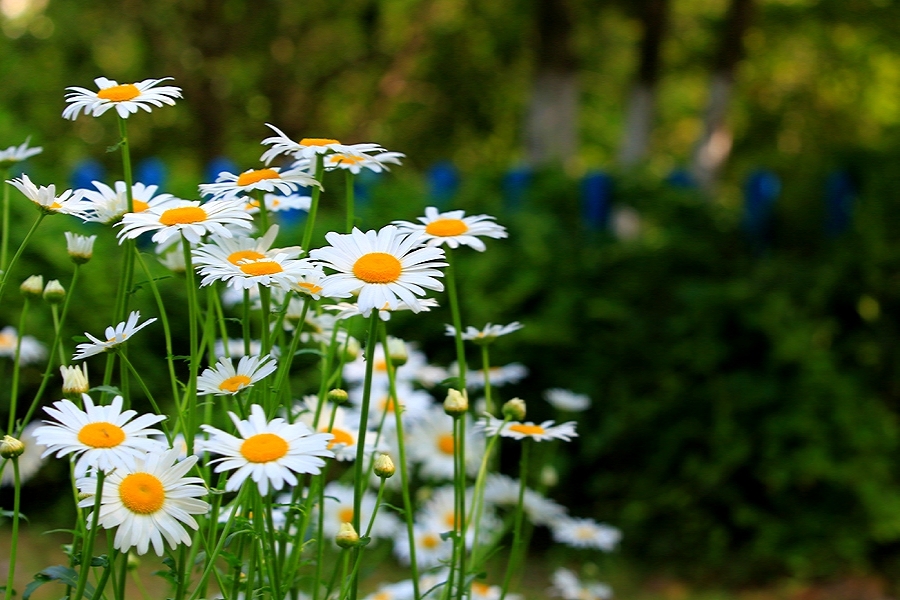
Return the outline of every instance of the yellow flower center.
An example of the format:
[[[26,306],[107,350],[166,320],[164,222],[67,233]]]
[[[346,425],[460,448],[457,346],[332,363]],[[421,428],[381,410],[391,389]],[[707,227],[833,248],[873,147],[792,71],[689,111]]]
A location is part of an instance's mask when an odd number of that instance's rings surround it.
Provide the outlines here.
[[[444,514],[444,522],[446,526],[452,529],[456,529],[458,520],[456,516],[455,512],[451,511]]]
[[[387,372],[387,362],[383,359],[379,359],[381,360],[376,360],[373,366],[373,369],[378,372]]]
[[[304,292],[310,294],[317,294],[321,292],[323,288],[322,287],[310,282],[298,282],[296,287],[299,287],[301,292]]]
[[[431,550],[438,547],[440,543],[440,540],[438,536],[430,533],[424,535],[421,539],[421,545],[425,548]]]
[[[338,517],[342,523],[352,523],[354,515],[354,511],[352,507],[344,507],[339,510]]]
[[[62,206],[59,202],[55,201],[48,207],[51,210],[58,210],[63,207]]]
[[[220,390],[234,393],[251,383],[251,378],[245,375],[239,374],[226,379],[218,386]]]
[[[17,340],[16,336],[5,334],[0,334],[0,348],[15,348]]]
[[[449,455],[453,455],[455,447],[455,443],[453,435],[449,434],[443,434],[438,437],[437,442],[437,446],[439,450],[445,454]]]
[[[367,283],[374,284],[382,284],[391,283],[397,280],[400,276],[402,272],[402,266],[399,260],[391,254],[382,252],[371,252],[357,259],[353,267],[353,274],[359,279]]]
[[[487,596],[490,591],[490,586],[486,584],[479,582],[473,582],[471,585],[473,592],[482,596]]]
[[[132,199],[132,205],[134,213],[138,213],[146,211],[149,207],[149,203],[136,199]]]
[[[304,146],[326,146],[332,144],[339,144],[339,141],[335,139],[325,138],[302,138],[299,143]]]
[[[100,90],[97,94],[98,98],[114,102],[119,102],[131,100],[137,97],[141,94],[140,90],[133,84],[122,84]]]
[[[259,170],[252,170],[241,174],[238,178],[236,184],[240,186],[246,186],[267,179],[280,179],[279,173],[273,169],[261,169]]]
[[[257,276],[270,275],[283,272],[282,266],[277,262],[273,260],[262,260],[254,262],[239,265],[240,270],[246,274],[253,276]]]
[[[345,155],[339,154],[335,154],[328,157],[329,162],[336,165],[342,164],[346,164],[350,165],[357,164],[362,162],[366,159],[361,156]]]
[[[389,396],[387,396],[382,399],[380,403],[380,407],[382,411],[386,411],[395,412],[397,407],[397,403]]]
[[[461,219],[439,219],[427,224],[425,228],[425,232],[431,235],[442,237],[447,237],[460,235],[468,232],[468,227]]]
[[[244,206],[245,210],[250,210],[255,209],[260,207],[260,202],[257,200],[253,199],[248,201],[248,203]]]
[[[283,457],[288,453],[289,447],[286,441],[278,435],[271,433],[260,433],[247,438],[241,445],[240,452],[245,459],[252,463],[265,463],[277,460]]]
[[[166,497],[165,491],[160,480],[152,474],[140,472],[127,475],[119,485],[119,496],[124,506],[133,513],[148,515],[155,513],[163,507]]]
[[[538,425],[518,424],[514,424],[509,427],[509,431],[514,431],[526,435],[537,435],[545,433],[545,429]]]
[[[329,442],[328,447],[330,449],[337,444],[342,444],[348,446],[353,446],[353,437],[348,432],[338,428],[333,428],[330,432],[335,437]]]
[[[95,448],[109,448],[116,447],[124,441],[126,436],[123,430],[118,426],[108,422],[94,422],[88,424],[81,428],[78,434],[78,439],[82,444]]]
[[[159,220],[162,225],[169,226],[183,224],[189,224],[204,221],[209,217],[203,208],[191,206],[185,206],[166,210],[160,216]]]
[[[240,250],[229,255],[227,260],[231,263],[237,266],[243,260],[259,260],[267,257],[263,254],[254,250]]]

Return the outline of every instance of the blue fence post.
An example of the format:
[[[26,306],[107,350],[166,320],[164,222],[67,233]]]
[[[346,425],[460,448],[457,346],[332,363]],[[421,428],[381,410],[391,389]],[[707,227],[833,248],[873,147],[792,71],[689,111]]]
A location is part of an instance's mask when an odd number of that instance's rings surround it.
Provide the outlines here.
[[[845,170],[831,172],[827,177],[825,193],[825,232],[832,237],[838,236],[847,230],[851,224],[853,208],[856,192],[856,187],[850,174]]]
[[[93,188],[92,181],[103,181],[105,174],[105,168],[101,163],[93,159],[85,159],[76,163],[70,175],[70,181],[73,189]]]
[[[591,230],[606,230],[609,226],[609,222],[614,184],[613,179],[609,174],[597,171],[587,173],[582,182],[582,212],[584,221]]]
[[[781,190],[781,182],[779,178],[774,172],[764,169],[758,169],[750,174],[745,181],[744,190],[744,212],[742,224],[743,229],[752,240],[758,244],[765,245],[768,241],[774,207]]]
[[[141,161],[136,168],[136,176],[135,181],[140,182],[146,185],[155,185],[162,189],[166,184],[168,173],[167,165],[158,157],[150,157]]]
[[[504,177],[502,185],[503,189],[504,207],[505,211],[511,213],[519,211],[522,205],[531,183],[533,175],[532,171],[526,167],[517,167],[509,170]]]
[[[445,209],[458,190],[460,179],[459,173],[456,167],[449,161],[441,161],[431,166],[426,173],[429,197],[432,204],[440,209]]]
[[[221,171],[229,172],[235,174],[239,174],[239,168],[235,162],[228,158],[223,156],[219,156],[210,160],[206,165],[204,173],[205,178],[204,183],[211,183],[215,181]]]

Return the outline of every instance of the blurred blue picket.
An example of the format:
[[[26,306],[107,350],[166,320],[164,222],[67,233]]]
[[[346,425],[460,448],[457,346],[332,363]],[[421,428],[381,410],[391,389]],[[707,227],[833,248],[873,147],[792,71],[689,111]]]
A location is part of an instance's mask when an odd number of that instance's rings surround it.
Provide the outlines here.
[[[744,211],[742,223],[742,227],[745,232],[755,243],[765,245],[771,232],[771,222],[775,204],[781,192],[781,182],[779,177],[772,171],[765,169],[758,169],[750,173],[745,181],[744,188]]]
[[[98,160],[87,158],[76,163],[70,175],[70,182],[73,189],[89,188],[94,190],[93,181],[104,181],[105,173],[105,168]]]
[[[435,206],[442,209],[446,208],[450,201],[456,194],[459,188],[460,178],[458,170],[450,161],[440,161],[429,168],[426,174],[428,186],[428,192],[431,203]]]
[[[856,193],[856,186],[849,172],[842,170],[830,172],[826,179],[825,200],[825,230],[828,235],[833,237],[839,235],[848,229],[852,220],[853,207]]]
[[[168,169],[163,160],[157,157],[148,157],[137,164],[135,171],[135,181],[148,185],[157,185],[162,192],[168,178]]]
[[[508,212],[516,212],[520,210],[525,197],[532,180],[533,173],[528,167],[516,167],[509,170],[504,177],[502,185],[503,189],[504,209]]]
[[[582,182],[582,213],[585,224],[592,230],[603,230],[608,228],[609,224],[614,184],[613,178],[605,172],[595,171],[587,173]]]

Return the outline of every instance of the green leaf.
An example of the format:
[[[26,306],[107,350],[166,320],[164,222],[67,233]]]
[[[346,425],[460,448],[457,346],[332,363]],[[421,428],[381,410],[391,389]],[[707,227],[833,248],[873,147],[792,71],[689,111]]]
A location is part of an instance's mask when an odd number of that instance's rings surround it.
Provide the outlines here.
[[[106,148],[106,152],[109,153],[115,152],[124,144],[124,140],[120,140],[119,142],[113,145]]]
[[[46,568],[34,576],[34,580],[26,586],[22,596],[23,600],[28,600],[35,590],[44,584],[52,581],[56,581],[70,587],[76,588],[78,583],[78,573],[67,566],[57,565]],[[88,582],[85,589],[85,598],[91,598],[94,593],[94,587]]]
[[[91,392],[98,391],[102,393],[108,393],[116,395],[122,395],[121,391],[118,387],[114,386],[100,385],[102,386],[97,386],[90,389]]]

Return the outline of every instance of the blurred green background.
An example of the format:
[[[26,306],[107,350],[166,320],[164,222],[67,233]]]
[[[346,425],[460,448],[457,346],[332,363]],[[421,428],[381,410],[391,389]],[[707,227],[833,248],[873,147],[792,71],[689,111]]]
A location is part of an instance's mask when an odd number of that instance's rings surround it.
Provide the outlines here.
[[[386,177],[361,179],[360,213],[367,228],[417,216],[428,204],[493,214],[510,229],[510,239],[462,256],[465,320],[474,325],[520,320],[527,325],[514,344],[499,345],[496,360],[524,362],[532,371],[525,383],[502,393],[535,400],[534,419],[545,417],[536,401],[547,387],[568,387],[595,399],[581,427],[582,436],[560,460],[562,481],[554,494],[573,509],[623,528],[621,556],[631,569],[706,584],[738,586],[795,578],[806,580],[874,576],[884,594],[900,586],[900,351],[900,241],[896,232],[900,170],[900,4],[890,0],[491,0],[364,0],[250,3],[242,0],[0,0],[0,148],[29,138],[45,150],[24,167],[37,183],[69,187],[82,160],[95,160],[109,183],[121,177],[119,155],[103,151],[117,139],[115,118],[62,120],[66,86],[93,87],[97,75],[125,82],[171,75],[186,97],[174,107],[135,116],[129,123],[135,161],[158,157],[165,167],[164,191],[193,198],[212,158],[227,157],[241,170],[256,167],[269,121],[293,136],[377,142],[408,159]],[[72,330],[98,332],[109,323],[102,307],[116,286],[102,260],[116,248],[107,235],[80,288],[88,310],[72,314]],[[61,231],[90,229],[54,216],[19,270],[68,279]],[[450,362],[439,323],[426,330],[400,318],[395,327]],[[14,248],[35,213],[23,200],[15,208]],[[0,308],[0,325],[15,324],[22,301],[9,294]],[[341,180],[335,177],[332,198],[341,199]],[[146,291],[136,302],[154,309]],[[26,372],[26,387],[40,377]]]

